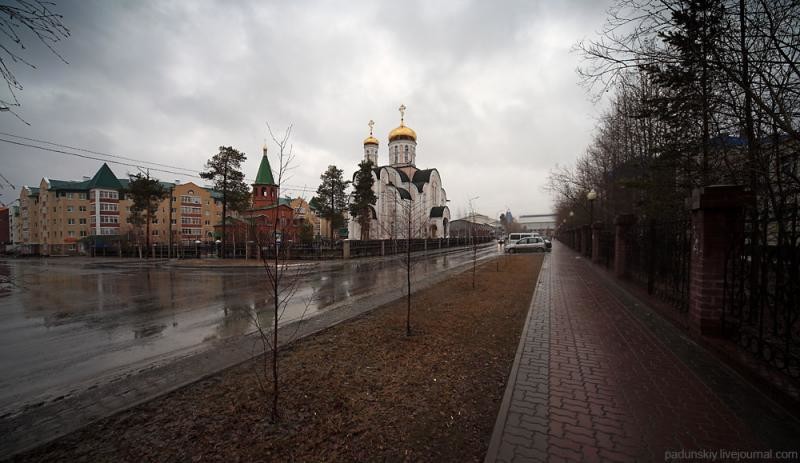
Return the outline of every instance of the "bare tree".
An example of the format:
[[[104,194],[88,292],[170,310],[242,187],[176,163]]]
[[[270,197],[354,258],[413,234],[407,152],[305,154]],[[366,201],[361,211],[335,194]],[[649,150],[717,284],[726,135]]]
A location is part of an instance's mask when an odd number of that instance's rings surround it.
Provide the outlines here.
[[[249,311],[249,316],[261,344],[262,362],[258,367],[257,378],[265,400],[269,400],[270,420],[275,424],[279,419],[279,400],[280,388],[278,355],[279,357],[279,339],[292,340],[296,335],[299,323],[305,316],[314,299],[313,294],[304,301],[304,306],[296,321],[295,333],[290,336],[280,336],[279,327],[285,312],[295,298],[308,267],[302,266],[290,266],[288,262],[289,254],[287,239],[290,235],[293,211],[281,212],[280,196],[276,194],[276,203],[261,215],[248,217],[251,235],[256,243],[268,284],[269,294],[267,300],[270,316],[269,323],[262,322],[257,307],[252,307]],[[280,137],[273,133],[271,127],[267,124],[269,135],[278,148],[277,153],[277,166],[275,178],[277,189],[287,179],[294,157],[289,140],[292,129],[291,124]],[[269,383],[273,384],[271,390],[267,387]]]
[[[415,257],[412,252],[414,240],[424,237],[427,226],[427,215],[422,203],[414,201],[411,197],[405,198],[396,187],[391,198],[393,206],[389,212],[389,216],[380,222],[384,232],[389,235],[396,249],[398,242],[404,245],[400,259],[406,278],[406,335],[410,337],[412,333],[411,322],[412,300],[412,276],[415,263]]]
[[[472,289],[475,289],[476,285],[476,278],[477,256],[478,243],[476,233],[475,215],[476,215],[474,206],[473,201],[479,197],[469,198],[468,202],[470,222],[469,228],[470,230],[470,238],[473,250],[472,263]]]
[[[47,47],[52,53],[65,63],[68,63],[54,48],[54,44],[70,36],[70,31],[62,22],[63,16],[51,10],[53,2],[37,0],[18,0],[0,6],[0,71],[8,89],[8,96],[0,98],[0,110],[9,112],[28,125],[12,108],[20,106],[16,93],[23,90],[23,85],[17,78],[11,67],[12,64],[21,63],[31,68],[37,68],[22,54],[27,48],[25,44],[26,36],[32,36]]]

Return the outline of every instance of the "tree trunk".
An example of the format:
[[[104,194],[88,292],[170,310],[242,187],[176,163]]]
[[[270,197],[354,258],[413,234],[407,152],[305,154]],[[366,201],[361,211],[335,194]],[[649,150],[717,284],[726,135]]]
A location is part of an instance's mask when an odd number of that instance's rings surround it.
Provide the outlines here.
[[[148,209],[146,215],[146,233],[145,242],[146,246],[145,253],[145,257],[148,258],[150,257],[150,231],[151,215],[150,208],[148,203]]]
[[[406,335],[411,337],[410,313],[411,315],[411,262],[410,239],[411,238],[407,237],[406,263],[407,279],[407,308],[406,331]],[[409,237],[410,235],[410,226],[409,228]]]

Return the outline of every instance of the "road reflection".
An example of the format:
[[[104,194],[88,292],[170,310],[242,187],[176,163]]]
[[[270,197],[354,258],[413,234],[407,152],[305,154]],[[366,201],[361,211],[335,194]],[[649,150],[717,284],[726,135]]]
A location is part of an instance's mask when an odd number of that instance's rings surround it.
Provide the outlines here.
[[[262,325],[272,324],[272,295],[263,268],[221,269],[166,268],[145,264],[113,264],[75,259],[0,260],[0,414],[52,389],[90,380],[120,369],[140,368],[148,363],[205,348],[214,341],[241,335],[253,330],[251,315],[256,313]],[[395,290],[405,285],[405,272],[401,258],[357,260],[321,264],[316,268],[304,268],[293,297],[282,313],[280,324],[302,317],[311,317],[322,311],[333,310],[349,298],[377,291]],[[414,279],[419,280],[471,259],[470,252],[418,259],[414,267]],[[495,247],[481,250],[481,255],[495,253]]]

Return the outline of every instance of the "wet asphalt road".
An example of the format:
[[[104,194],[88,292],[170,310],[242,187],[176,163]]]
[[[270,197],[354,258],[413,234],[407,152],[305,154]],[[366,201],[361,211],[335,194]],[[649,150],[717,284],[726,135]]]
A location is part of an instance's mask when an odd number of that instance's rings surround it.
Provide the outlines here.
[[[94,384],[213,347],[215,341],[243,335],[254,330],[247,313],[257,312],[262,323],[271,323],[269,286],[262,268],[173,268],[163,263],[158,264],[65,258],[0,260],[0,275],[14,283],[0,285],[0,416],[37,402],[87,388]],[[330,310],[346,299],[401,287],[406,280],[402,262],[395,258],[325,262],[305,269],[299,278],[296,293],[280,319],[282,324]],[[472,251],[458,251],[443,255],[415,258],[414,279],[418,280],[469,261],[472,257]],[[479,250],[479,258],[494,255],[499,251],[495,245]]]

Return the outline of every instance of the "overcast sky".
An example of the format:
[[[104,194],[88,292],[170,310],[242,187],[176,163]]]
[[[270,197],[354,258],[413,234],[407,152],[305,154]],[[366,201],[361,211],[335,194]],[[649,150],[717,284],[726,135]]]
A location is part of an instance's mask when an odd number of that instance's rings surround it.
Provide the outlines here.
[[[221,145],[230,145],[246,153],[245,176],[255,178],[268,123],[278,131],[293,123],[295,168],[283,192],[311,198],[327,165],[336,164],[349,179],[363,156],[363,140],[368,134],[367,121],[374,119],[381,164],[388,164],[387,135],[399,122],[399,104],[406,104],[406,124],[418,134],[417,167],[439,169],[454,218],[467,209],[467,198],[480,197],[473,203],[479,212],[495,217],[508,206],[515,215],[550,212],[553,201],[543,187],[549,170],[557,164],[570,164],[586,149],[599,111],[579,83],[575,70],[581,58],[569,49],[582,38],[594,36],[604,20],[607,1],[362,1],[185,1],[179,2],[57,1],[55,10],[63,14],[72,36],[56,46],[68,65],[31,40],[25,56],[38,67],[33,71],[17,64],[14,68],[25,89],[18,94],[27,126],[8,113],[0,113],[0,131],[121,156],[175,166],[197,173]],[[37,186],[42,177],[74,181],[94,174],[102,162],[0,143],[0,171],[12,184]],[[3,182],[0,201],[10,203],[20,193]],[[193,177],[153,171],[161,180],[203,181]],[[136,169],[108,163],[119,178]]]

